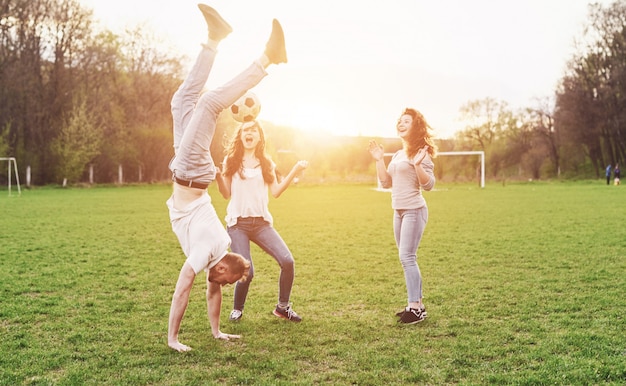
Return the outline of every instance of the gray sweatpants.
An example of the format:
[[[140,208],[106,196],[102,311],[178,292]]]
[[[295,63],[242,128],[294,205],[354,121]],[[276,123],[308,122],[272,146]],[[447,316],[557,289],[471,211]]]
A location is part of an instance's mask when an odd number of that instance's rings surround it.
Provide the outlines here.
[[[173,120],[174,148],[175,154],[170,164],[170,169],[177,178],[207,184],[215,179],[215,166],[210,151],[210,147],[215,130],[218,115],[223,110],[231,105],[247,91],[257,85],[267,74],[261,63],[257,60],[237,76],[219,88],[202,93],[203,88],[209,76],[216,54],[214,49],[204,46],[187,77],[175,93],[171,102],[171,109]]]

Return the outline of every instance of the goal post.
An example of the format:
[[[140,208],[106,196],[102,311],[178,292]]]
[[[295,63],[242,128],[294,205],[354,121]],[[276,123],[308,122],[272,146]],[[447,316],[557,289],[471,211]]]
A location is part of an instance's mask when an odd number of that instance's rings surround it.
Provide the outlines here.
[[[484,151],[448,151],[444,152],[437,152],[437,156],[444,156],[467,155],[479,155],[480,157],[481,170],[480,179],[480,187],[484,189],[485,183],[485,155]]]
[[[479,155],[480,157],[481,170],[480,179],[480,187],[483,188],[485,187],[485,155],[484,151],[448,151],[444,152],[437,152],[437,156],[444,156],[467,155]],[[384,153],[384,157],[391,157],[395,153]],[[386,190],[381,187],[379,180],[377,188],[379,190]]]
[[[16,159],[13,157],[0,157],[0,161],[8,161],[8,180],[7,184],[8,186],[8,193],[11,197],[12,189],[12,174],[11,165],[13,165],[13,170],[15,177],[18,191],[18,195],[21,195],[21,190],[18,171],[17,166]]]

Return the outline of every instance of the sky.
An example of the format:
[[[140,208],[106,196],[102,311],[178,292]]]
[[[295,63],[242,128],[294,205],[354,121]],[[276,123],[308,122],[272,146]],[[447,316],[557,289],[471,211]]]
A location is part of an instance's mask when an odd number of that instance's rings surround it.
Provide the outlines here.
[[[289,63],[269,67],[267,77],[252,90],[261,99],[262,107],[259,119],[304,130],[334,134],[395,137],[395,123],[405,106],[421,111],[439,138],[448,138],[464,128],[459,109],[470,101],[491,98],[506,102],[513,109],[537,106],[537,100],[552,96],[566,68],[567,62],[576,51],[574,40],[580,38],[587,18],[589,0],[385,0],[317,0],[313,1],[281,0],[214,0],[205,3],[215,8],[235,29],[221,44],[207,87],[215,87],[227,81],[261,55],[271,31],[272,18],[279,19],[284,30]],[[120,33],[126,28],[141,27],[156,37],[167,51],[186,57],[185,68],[189,68],[207,35],[206,24],[197,6],[197,0],[80,0],[83,5],[93,10],[95,19],[105,28]],[[608,5],[612,1],[600,0],[601,4]]]

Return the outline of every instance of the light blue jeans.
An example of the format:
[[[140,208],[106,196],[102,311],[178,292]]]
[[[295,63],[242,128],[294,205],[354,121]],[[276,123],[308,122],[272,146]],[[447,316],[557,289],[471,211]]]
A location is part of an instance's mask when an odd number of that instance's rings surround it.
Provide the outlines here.
[[[215,179],[215,166],[210,151],[210,147],[216,126],[217,118],[220,112],[231,105],[248,90],[258,84],[267,74],[260,62],[256,61],[229,82],[216,89],[202,93],[203,88],[207,80],[216,56],[216,50],[204,46],[187,77],[175,93],[171,102],[171,110],[173,121],[174,148],[175,154],[170,164],[170,169],[176,177],[185,180],[208,184]]]
[[[422,297],[422,279],[420,270],[417,261],[417,251],[428,220],[428,208],[425,206],[417,209],[395,210],[393,224],[395,240],[399,253],[399,258],[403,268],[408,298],[408,302],[418,302]]]
[[[237,282],[234,293],[234,309],[243,311],[250,284],[254,276],[254,269],[251,256],[250,247],[250,242],[257,244],[261,249],[274,258],[280,267],[279,288],[279,292],[278,301],[281,306],[288,306],[295,273],[295,264],[294,259],[289,249],[277,231],[266,221],[261,217],[253,217],[243,218],[239,217],[236,225],[227,228],[228,233],[231,238],[231,248],[232,252],[238,253],[250,261],[250,267],[248,279],[245,283]]]

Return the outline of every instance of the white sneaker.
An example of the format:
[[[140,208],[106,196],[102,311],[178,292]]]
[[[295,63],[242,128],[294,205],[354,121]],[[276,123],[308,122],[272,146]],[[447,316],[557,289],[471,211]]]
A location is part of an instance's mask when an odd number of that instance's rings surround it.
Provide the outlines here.
[[[237,321],[241,319],[242,317],[242,311],[240,310],[233,309],[230,314],[229,319],[231,321]]]

